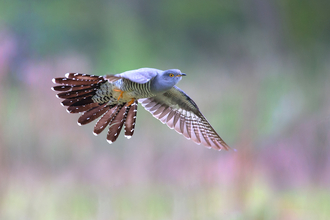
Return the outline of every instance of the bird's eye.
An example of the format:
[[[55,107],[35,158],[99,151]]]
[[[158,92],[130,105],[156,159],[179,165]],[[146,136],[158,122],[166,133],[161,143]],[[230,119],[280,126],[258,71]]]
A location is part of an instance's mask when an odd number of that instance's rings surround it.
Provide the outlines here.
[[[174,74],[172,73],[169,74],[170,77],[174,77]]]

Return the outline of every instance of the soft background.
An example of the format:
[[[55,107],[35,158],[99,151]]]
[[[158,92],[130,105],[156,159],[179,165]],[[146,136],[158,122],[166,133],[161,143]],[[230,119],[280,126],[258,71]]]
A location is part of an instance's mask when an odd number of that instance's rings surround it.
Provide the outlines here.
[[[0,220],[35,219],[45,220],[66,219],[172,219],[176,220],[187,219],[330,219],[330,12],[330,0],[240,0],[222,1],[178,0],[159,1],[135,0],[63,1],[1,0],[0,5]],[[105,133],[96,138],[92,133],[94,123],[81,127],[76,124],[78,115],[67,113],[51,89],[53,77],[63,76],[67,72],[80,72],[101,75],[116,73],[142,67],[155,67],[160,69],[179,68],[188,75],[178,85],[198,103],[204,114],[223,138],[234,150],[217,152],[197,145],[164,126],[140,106],[135,136],[128,141],[121,135],[115,144],[109,145],[105,139]]]

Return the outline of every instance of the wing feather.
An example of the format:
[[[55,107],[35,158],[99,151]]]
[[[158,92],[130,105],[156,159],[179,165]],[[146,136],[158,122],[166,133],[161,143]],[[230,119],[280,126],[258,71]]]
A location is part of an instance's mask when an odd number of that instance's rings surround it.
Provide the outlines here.
[[[180,118],[180,114],[181,113],[177,112],[176,113],[174,116],[173,121],[173,123],[174,129],[177,123]],[[181,134],[180,130],[179,129],[175,129],[177,132]]]
[[[174,117],[171,118],[171,119],[166,122],[166,123],[170,129],[174,129],[175,124],[174,123]]]
[[[155,110],[161,109],[159,108],[163,105],[161,104],[157,104],[151,108],[150,109],[149,111],[152,112],[156,111],[155,112],[157,111]]]
[[[151,102],[145,106],[146,109],[147,107],[149,112],[149,109],[150,109],[157,105],[157,103],[155,102]]]
[[[166,108],[165,106],[165,108],[162,112],[158,117],[161,119],[167,115],[167,114],[171,112],[171,108],[167,106]]]
[[[145,107],[145,109],[151,113],[158,119],[163,123],[167,123],[168,127],[175,130],[179,133],[184,135],[188,139],[192,140],[198,144],[203,143],[206,147],[213,148],[219,150],[223,149],[228,150],[229,146],[224,142],[200,111],[198,107],[194,101],[185,93],[180,89],[175,86],[168,91],[164,93],[151,98],[142,99],[138,101]]]
[[[160,70],[152,68],[139,68],[141,69],[132,70],[124,72],[120,74],[116,74],[115,76],[116,76],[128,79],[136,83],[138,83],[142,84],[146,83],[156,76],[157,74]]]
[[[180,131],[183,135],[184,131],[185,119],[185,116],[184,115],[180,115]],[[184,135],[186,136],[185,133]]]
[[[153,112],[153,114],[154,116],[159,115],[161,113],[163,113],[166,108],[166,106],[162,105],[157,109]],[[162,118],[161,116],[160,118]]]
[[[166,122],[169,122],[173,117],[176,113],[177,112],[171,109],[171,111],[168,116]]]

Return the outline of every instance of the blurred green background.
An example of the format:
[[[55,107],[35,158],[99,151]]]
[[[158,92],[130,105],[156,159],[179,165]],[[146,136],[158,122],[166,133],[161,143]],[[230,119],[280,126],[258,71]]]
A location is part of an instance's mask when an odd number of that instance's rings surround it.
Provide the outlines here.
[[[320,0],[233,0],[229,1],[171,0],[123,0],[73,1],[1,0],[0,5],[0,220],[35,219],[49,220],[62,219],[207,219],[330,219],[330,38],[330,1]],[[68,72],[79,72],[99,75],[112,74],[141,67],[152,67],[162,69],[177,68],[188,74],[178,85],[197,102],[201,110],[221,136],[234,150],[217,152],[197,145],[164,126],[140,106],[135,135],[128,141],[121,135],[115,144],[110,145],[105,141],[106,134],[96,137],[92,134],[93,124],[80,127],[76,123],[78,115],[68,115],[51,89],[53,77],[59,77]]]

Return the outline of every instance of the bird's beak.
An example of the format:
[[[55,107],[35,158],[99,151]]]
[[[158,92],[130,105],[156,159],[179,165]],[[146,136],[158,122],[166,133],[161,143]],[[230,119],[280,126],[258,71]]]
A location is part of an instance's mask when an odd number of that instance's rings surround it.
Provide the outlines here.
[[[181,76],[186,76],[186,74],[185,73],[181,73],[180,77]]]

